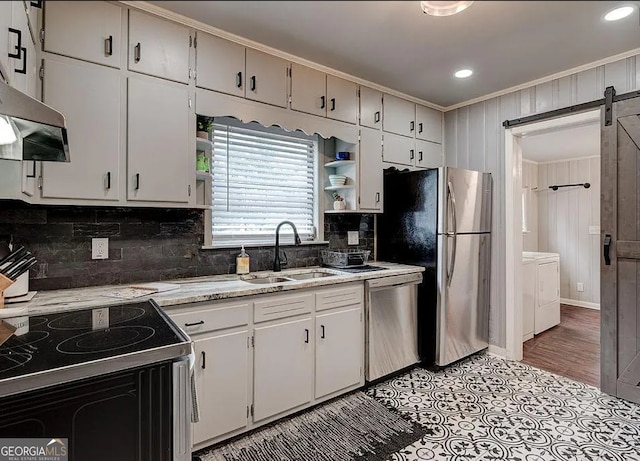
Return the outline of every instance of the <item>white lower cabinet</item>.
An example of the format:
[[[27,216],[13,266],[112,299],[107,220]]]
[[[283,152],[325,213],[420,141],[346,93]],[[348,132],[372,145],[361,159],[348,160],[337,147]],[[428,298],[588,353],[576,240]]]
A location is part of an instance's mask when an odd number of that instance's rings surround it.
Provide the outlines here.
[[[193,441],[196,445],[216,438],[224,434],[246,427],[248,422],[247,410],[248,404],[249,363],[248,330],[238,332],[203,338],[194,338],[194,344],[197,361],[195,371],[200,421],[193,426]]]
[[[352,308],[342,311],[318,315],[316,319],[316,353],[315,376],[315,397],[320,398],[355,385],[359,385],[362,375],[362,359],[364,354],[363,321],[361,305],[357,305]]]
[[[310,317],[297,320],[293,320],[269,326],[255,328],[254,335],[255,340],[254,353],[254,421],[260,421],[308,403],[312,400],[313,362],[313,321]]]

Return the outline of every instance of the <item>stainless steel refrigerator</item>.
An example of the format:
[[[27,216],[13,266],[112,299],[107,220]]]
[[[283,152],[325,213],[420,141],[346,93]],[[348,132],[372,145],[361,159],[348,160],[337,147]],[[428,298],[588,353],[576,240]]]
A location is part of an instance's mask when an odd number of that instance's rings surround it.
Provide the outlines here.
[[[377,249],[378,259],[425,266],[425,273],[418,292],[418,329],[419,353],[423,363],[444,366],[488,347],[491,257],[491,209],[492,179],[490,174],[454,168],[443,167],[438,169],[409,172],[392,169],[385,171],[384,186],[384,212],[377,220]]]

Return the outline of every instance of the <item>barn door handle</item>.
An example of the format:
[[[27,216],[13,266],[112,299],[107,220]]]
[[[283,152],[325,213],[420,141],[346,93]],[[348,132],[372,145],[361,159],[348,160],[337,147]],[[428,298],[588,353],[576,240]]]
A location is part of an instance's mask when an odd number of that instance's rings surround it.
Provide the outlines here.
[[[604,240],[603,251],[604,261],[605,259],[605,265],[609,266],[611,263],[610,255],[611,239],[611,235],[609,234],[605,234]]]

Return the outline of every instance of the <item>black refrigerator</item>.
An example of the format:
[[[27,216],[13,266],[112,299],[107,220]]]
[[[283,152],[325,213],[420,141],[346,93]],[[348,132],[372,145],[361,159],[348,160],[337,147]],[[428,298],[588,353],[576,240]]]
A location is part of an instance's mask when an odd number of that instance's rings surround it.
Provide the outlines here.
[[[425,270],[418,292],[418,337],[420,358],[424,365],[445,366],[488,347],[491,257],[491,207],[492,179],[490,174],[454,168],[443,167],[437,169],[414,171],[385,170],[384,183],[384,213],[377,218],[377,252],[380,260],[423,266]]]

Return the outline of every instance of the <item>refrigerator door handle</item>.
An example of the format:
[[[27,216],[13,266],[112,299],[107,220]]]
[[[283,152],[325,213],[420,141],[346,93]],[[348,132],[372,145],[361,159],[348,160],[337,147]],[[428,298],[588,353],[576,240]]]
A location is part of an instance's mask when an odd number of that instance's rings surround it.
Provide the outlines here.
[[[447,193],[450,204],[453,228],[453,232],[448,232],[447,235],[453,237],[452,252],[451,262],[449,270],[447,276],[447,286],[450,286],[454,272],[455,268],[456,257],[457,237],[457,227],[456,204],[455,195],[453,189],[452,183],[449,181],[447,184]]]

